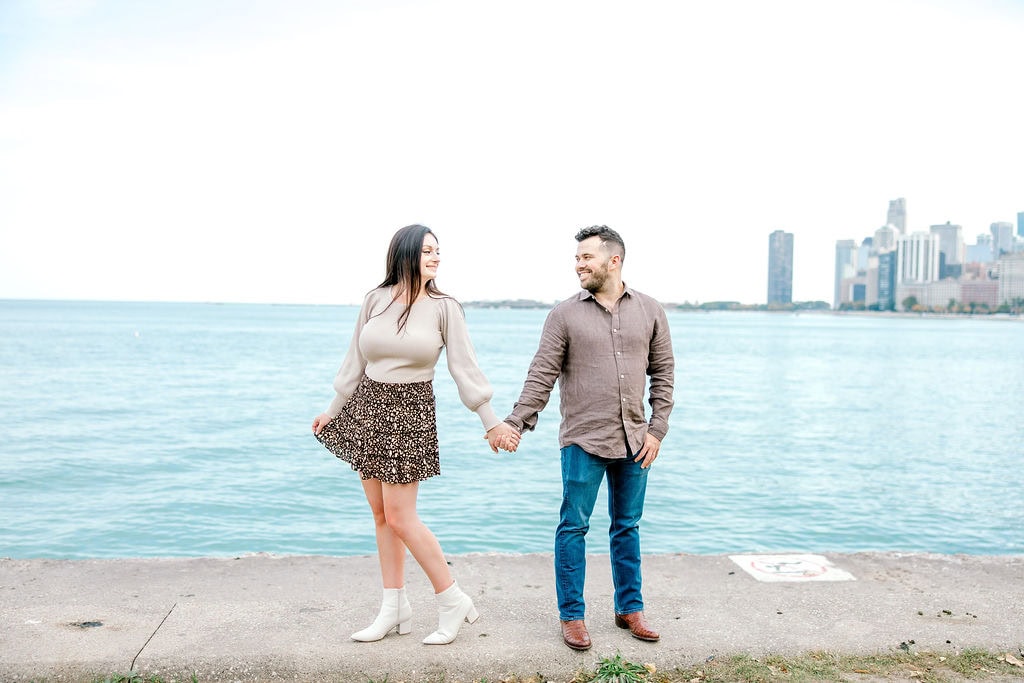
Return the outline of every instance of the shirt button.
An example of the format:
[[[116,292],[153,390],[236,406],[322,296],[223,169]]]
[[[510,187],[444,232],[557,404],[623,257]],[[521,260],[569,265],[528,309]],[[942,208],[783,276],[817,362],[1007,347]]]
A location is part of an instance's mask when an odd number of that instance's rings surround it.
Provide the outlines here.
[[[620,375],[620,379],[624,379],[625,376],[624,375]]]
[[[627,399],[626,398],[622,398],[622,402],[626,402]]]
[[[621,355],[621,351],[617,351],[616,353],[617,355]]]

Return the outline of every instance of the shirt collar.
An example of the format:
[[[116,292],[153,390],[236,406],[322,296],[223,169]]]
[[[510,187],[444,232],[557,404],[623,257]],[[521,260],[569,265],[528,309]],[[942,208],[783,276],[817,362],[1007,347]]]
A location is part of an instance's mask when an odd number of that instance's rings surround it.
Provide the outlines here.
[[[596,300],[592,293],[588,290],[584,289],[581,289],[579,295],[579,300],[582,301],[588,299],[592,299]],[[622,296],[624,297],[628,295],[630,296],[634,295],[631,289],[625,282],[623,282],[624,288]]]

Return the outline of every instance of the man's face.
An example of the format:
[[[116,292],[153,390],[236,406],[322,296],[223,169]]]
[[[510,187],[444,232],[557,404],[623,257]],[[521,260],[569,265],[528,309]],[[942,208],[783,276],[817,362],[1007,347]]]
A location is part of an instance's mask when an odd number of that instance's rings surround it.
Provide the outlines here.
[[[578,243],[576,258],[576,271],[582,287],[592,293],[600,291],[608,279],[608,264],[610,257],[604,247],[601,239],[595,235]]]

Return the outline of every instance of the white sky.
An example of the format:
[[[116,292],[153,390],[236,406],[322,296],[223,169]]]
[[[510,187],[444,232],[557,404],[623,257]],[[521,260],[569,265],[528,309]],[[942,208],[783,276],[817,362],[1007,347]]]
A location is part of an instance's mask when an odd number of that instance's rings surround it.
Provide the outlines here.
[[[76,298],[150,300],[355,303],[383,277],[386,244],[396,228],[417,221],[431,226],[439,236],[443,257],[438,285],[460,299],[563,299],[578,288],[572,269],[577,228],[601,222],[620,230],[626,241],[625,281],[663,301],[766,300],[768,234],[779,228],[795,233],[794,299],[832,301],[835,240],[868,236],[884,223],[889,199],[906,197],[910,231],[949,221],[961,224],[969,244],[994,221],[1014,221],[1024,202],[1024,12],[1020,2],[875,0],[841,3],[822,0],[621,2],[536,0],[486,1],[0,0],[0,298]]]

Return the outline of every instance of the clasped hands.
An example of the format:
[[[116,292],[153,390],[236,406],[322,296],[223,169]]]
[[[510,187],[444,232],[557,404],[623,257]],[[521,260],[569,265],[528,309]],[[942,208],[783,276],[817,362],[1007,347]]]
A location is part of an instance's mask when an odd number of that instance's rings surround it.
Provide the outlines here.
[[[494,453],[498,453],[499,448],[511,453],[516,451],[521,437],[520,433],[509,424],[502,422],[488,430],[483,438],[488,441],[490,448]]]

